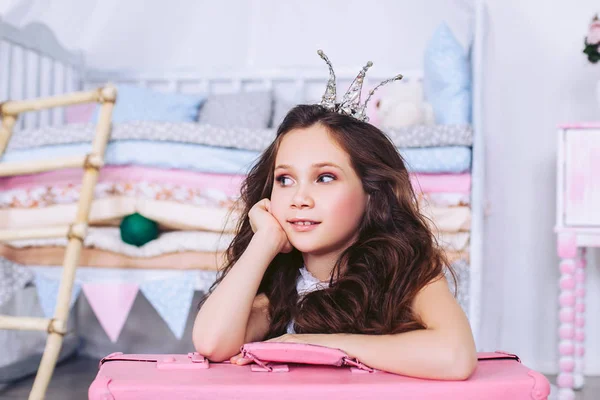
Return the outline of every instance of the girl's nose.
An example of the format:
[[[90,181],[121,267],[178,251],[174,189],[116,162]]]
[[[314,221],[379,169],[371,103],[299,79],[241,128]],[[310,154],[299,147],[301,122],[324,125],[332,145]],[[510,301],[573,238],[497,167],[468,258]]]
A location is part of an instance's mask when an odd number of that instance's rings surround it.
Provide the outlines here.
[[[314,205],[314,201],[307,191],[304,189],[300,188],[295,194],[292,200],[292,207],[299,208],[312,208]]]

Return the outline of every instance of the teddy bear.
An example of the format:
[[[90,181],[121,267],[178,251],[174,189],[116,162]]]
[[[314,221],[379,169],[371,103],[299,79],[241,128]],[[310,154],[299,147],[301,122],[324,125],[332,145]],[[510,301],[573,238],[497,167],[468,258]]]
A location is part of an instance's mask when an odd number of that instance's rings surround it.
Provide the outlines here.
[[[382,129],[394,129],[418,125],[433,125],[434,121],[433,110],[430,104],[424,101],[423,86],[421,82],[414,80],[388,85],[383,87],[374,94],[374,104],[369,111],[370,122]]]

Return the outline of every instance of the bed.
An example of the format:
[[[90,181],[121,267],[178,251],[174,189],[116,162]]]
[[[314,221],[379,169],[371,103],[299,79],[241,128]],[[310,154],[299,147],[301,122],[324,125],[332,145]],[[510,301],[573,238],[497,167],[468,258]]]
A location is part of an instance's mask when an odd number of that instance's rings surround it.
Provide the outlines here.
[[[322,94],[327,77],[326,67],[265,70],[241,70],[199,74],[192,71],[123,71],[90,69],[86,67],[84,54],[64,49],[47,26],[37,24],[16,28],[0,20],[0,101],[48,96],[98,87],[110,83],[132,89],[131,96],[156,95],[182,96],[178,112],[189,113],[189,101],[195,96],[203,97],[201,110],[211,98],[225,99],[233,94],[271,93],[270,125],[254,125],[220,126],[195,120],[150,121],[143,116],[128,122],[116,114],[107,154],[107,166],[102,171],[91,219],[93,223],[78,273],[74,299],[82,291],[102,324],[94,295],[108,282],[122,283],[113,293],[127,299],[120,326],[102,326],[112,342],[116,342],[138,291],[142,292],[167,323],[176,338],[181,339],[188,321],[194,291],[205,291],[214,279],[216,266],[232,232],[228,212],[244,174],[260,152],[274,135],[278,117],[290,104],[315,103]],[[459,274],[459,300],[467,313],[477,342],[481,310],[482,245],[484,237],[485,193],[485,142],[482,128],[482,70],[485,9],[480,1],[475,3],[470,62],[471,122],[465,126],[433,124],[386,130],[407,162],[419,199],[440,230],[438,239],[445,247]],[[74,212],[70,207],[77,194],[78,171],[62,170],[43,175],[5,178],[0,179],[0,229],[28,226],[46,226],[66,222]],[[14,135],[1,161],[26,161],[58,155],[78,154],[85,150],[94,125],[94,110],[70,108],[30,113],[18,121]],[[13,286],[5,290],[5,297],[37,285],[40,301],[35,312],[51,314],[53,290],[59,275],[57,265],[64,244],[62,240],[0,242],[0,255]],[[157,223],[162,233],[159,238],[139,247],[123,243],[119,237],[119,226],[125,216],[137,213]],[[188,293],[181,301],[184,312],[172,313],[159,295],[166,290]],[[369,87],[396,74],[393,70],[378,66],[368,73],[364,86]],[[346,88],[356,75],[358,67],[336,67],[337,86]],[[423,81],[426,70],[404,71],[403,85]],[[225,235],[216,234],[225,227]],[[10,312],[8,299],[4,306]]]

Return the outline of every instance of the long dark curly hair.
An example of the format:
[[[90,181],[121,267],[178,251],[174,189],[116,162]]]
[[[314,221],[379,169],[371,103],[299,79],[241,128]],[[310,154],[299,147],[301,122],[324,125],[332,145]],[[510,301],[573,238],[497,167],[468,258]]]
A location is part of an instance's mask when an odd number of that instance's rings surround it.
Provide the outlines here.
[[[270,327],[266,339],[282,335],[293,318],[296,333],[332,333],[391,334],[426,328],[412,309],[412,303],[418,292],[432,280],[443,278],[448,270],[456,283],[455,275],[438,245],[426,218],[422,215],[405,164],[393,143],[383,132],[374,126],[351,117],[329,111],[318,105],[298,105],[289,112],[278,128],[275,140],[262,154],[243,182],[238,207],[240,216],[235,235],[226,252],[226,263],[208,293],[212,292],[239,259],[249,244],[253,235],[248,214],[253,205],[265,197],[270,199],[274,181],[275,158],[283,137],[290,131],[321,124],[347,153],[369,199],[359,227],[357,240],[342,252],[334,267],[331,279],[327,288],[309,293],[300,299],[296,290],[296,281],[303,263],[302,253],[295,249],[289,253],[280,253],[270,263],[259,286],[257,294],[264,293],[269,300]]]

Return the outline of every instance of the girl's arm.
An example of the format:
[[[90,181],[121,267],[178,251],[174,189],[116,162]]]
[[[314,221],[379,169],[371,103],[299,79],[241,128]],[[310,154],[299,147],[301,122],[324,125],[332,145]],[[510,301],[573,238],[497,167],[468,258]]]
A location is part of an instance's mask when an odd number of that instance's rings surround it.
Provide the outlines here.
[[[193,331],[193,342],[196,350],[211,360],[217,362],[223,361],[238,353],[241,346],[246,343],[248,338],[262,340],[268,326],[263,299],[256,295],[259,285],[268,266],[279,251],[278,245],[271,235],[260,231],[255,233],[245,251],[236,263],[204,303],[196,316]]]
[[[254,300],[248,321],[245,336],[244,343],[258,342],[264,340],[268,332],[270,326],[269,305],[269,301],[266,295],[261,293]]]
[[[429,284],[419,292],[414,301],[415,310],[427,328],[400,334],[386,335],[336,334],[320,334],[286,335],[272,340],[310,343],[341,349],[349,355],[374,368],[399,374],[422,378],[450,380],[462,380],[468,378],[475,369],[477,362],[476,350],[470,326],[464,313],[450,292],[446,279],[442,278]]]

